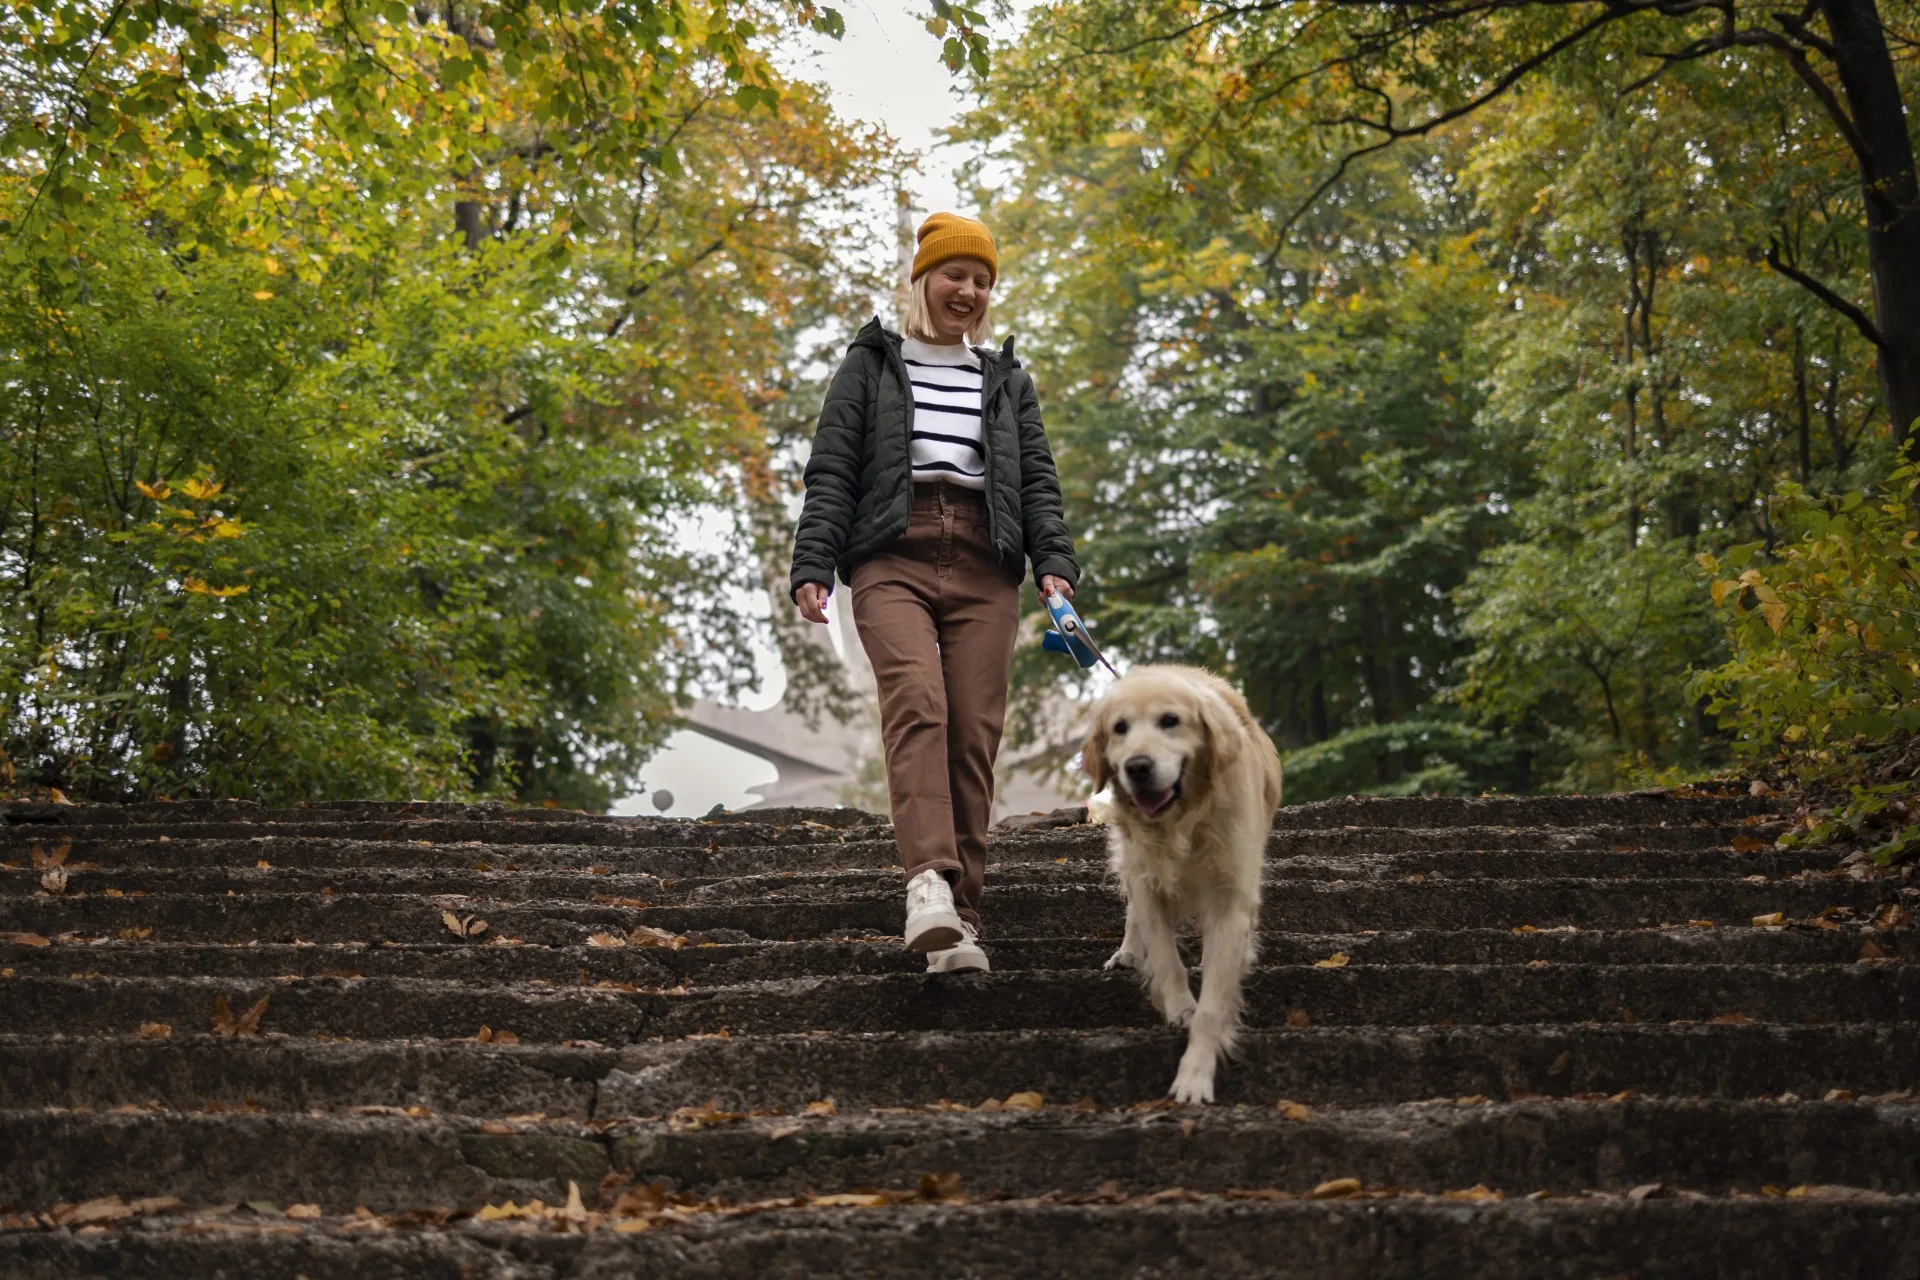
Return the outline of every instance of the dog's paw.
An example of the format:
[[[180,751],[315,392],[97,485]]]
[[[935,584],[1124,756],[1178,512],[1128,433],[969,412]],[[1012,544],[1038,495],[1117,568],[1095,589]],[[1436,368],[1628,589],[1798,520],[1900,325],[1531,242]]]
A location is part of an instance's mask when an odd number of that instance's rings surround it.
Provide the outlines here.
[[[1105,970],[1122,969],[1136,969],[1138,960],[1134,953],[1122,947],[1116,950],[1103,966]]]
[[[1161,1005],[1161,1011],[1168,1025],[1174,1028],[1186,1028],[1192,1023],[1197,1007],[1197,1002],[1190,993],[1180,992],[1171,999]]]
[[[1183,1105],[1202,1105],[1212,1103],[1214,1096],[1213,1065],[1190,1061],[1184,1056],[1168,1095],[1176,1102]]]

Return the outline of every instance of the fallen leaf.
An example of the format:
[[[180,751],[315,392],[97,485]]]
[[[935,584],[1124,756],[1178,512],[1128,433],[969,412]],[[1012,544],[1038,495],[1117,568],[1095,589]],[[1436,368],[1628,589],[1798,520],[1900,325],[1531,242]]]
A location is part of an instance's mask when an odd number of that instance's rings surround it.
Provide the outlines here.
[[[141,1038],[166,1039],[171,1037],[173,1030],[169,1024],[150,1021],[142,1024],[136,1034]]]
[[[46,947],[51,945],[49,939],[36,933],[20,932],[0,932],[0,943],[5,943],[35,947]]]
[[[496,1221],[540,1216],[544,1206],[537,1200],[523,1207],[510,1200],[503,1205],[497,1206],[490,1204],[482,1207],[476,1216],[482,1221]]]
[[[621,936],[609,933],[601,932],[589,935],[587,939],[587,945],[594,947],[622,947],[626,946],[626,940]]]
[[[1765,841],[1746,835],[1738,835],[1732,842],[1732,846],[1735,851],[1745,853],[1762,851],[1773,847],[1771,842]]]
[[[665,947],[671,949],[678,949],[686,946],[687,940],[684,936],[674,934],[668,931],[641,925],[634,925],[628,932],[627,939],[628,945],[638,947]]]
[[[837,1107],[833,1099],[828,1098],[808,1103],[802,1114],[806,1116],[827,1117],[837,1116]]]
[[[1309,1198],[1316,1199],[1346,1198],[1362,1192],[1362,1184],[1359,1179],[1349,1177],[1324,1181],[1314,1187],[1308,1194]]]
[[[1038,1092],[1024,1091],[1009,1094],[1001,1106],[1006,1111],[1040,1111],[1044,1104],[1043,1095]]]
[[[617,906],[632,909],[645,909],[651,906],[649,902],[637,898],[607,895],[595,895],[594,901],[601,904]]]
[[[1547,1069],[1547,1075],[1556,1077],[1564,1073],[1570,1063],[1571,1056],[1570,1051],[1562,1051],[1554,1060]]]
[[[49,787],[49,802],[58,805],[72,805],[73,803],[59,788]]]
[[[1473,1187],[1459,1190],[1449,1190],[1444,1193],[1445,1197],[1452,1200],[1478,1203],[1501,1201],[1504,1197],[1502,1192],[1488,1188],[1483,1184],[1475,1184]]]
[[[694,1033],[686,1036],[686,1040],[726,1040],[731,1038],[729,1029],[724,1027],[714,1032],[706,1033]]]
[[[256,862],[256,869],[265,871],[271,869],[271,865],[266,859],[261,859]]]
[[[1311,1110],[1305,1104],[1283,1099],[1276,1103],[1276,1109],[1282,1117],[1290,1121],[1303,1122],[1311,1120],[1312,1116]]]
[[[1321,969],[1328,969],[1344,967],[1348,964],[1349,958],[1346,953],[1337,951],[1328,958],[1315,962],[1313,967]]]
[[[446,927],[458,937],[467,938],[476,937],[487,929],[487,922],[474,916],[456,917],[451,911],[443,912],[442,919]]]
[[[1752,917],[1751,923],[1755,926],[1775,926],[1784,924],[1786,919],[1783,912],[1777,911]]]
[[[887,1196],[877,1193],[840,1193],[822,1196],[810,1196],[807,1201],[815,1207],[885,1207],[889,1202]]]
[[[1753,1020],[1742,1012],[1735,1011],[1715,1016],[1707,1021],[1711,1024],[1734,1025],[1749,1025]]]
[[[1822,1099],[1825,1101],[1851,1101],[1855,1096],[1852,1090],[1840,1088],[1829,1089]]]
[[[42,889],[51,894],[58,895],[64,893],[67,886],[69,873],[65,867],[56,867],[42,874],[40,881]]]
[[[243,1202],[245,1207],[262,1216],[277,1217],[282,1216],[282,1211],[278,1205],[266,1200],[254,1200]]]
[[[1857,963],[1869,963],[1886,959],[1886,952],[1870,940],[1863,943],[1857,959]]]
[[[137,1215],[145,1216],[171,1212],[185,1207],[183,1201],[173,1196],[142,1197],[129,1203],[129,1207]]]
[[[109,1195],[78,1204],[57,1207],[52,1216],[57,1225],[72,1227],[119,1221],[135,1216],[133,1208],[122,1201],[118,1195]]]
[[[290,1219],[305,1220],[320,1219],[323,1215],[321,1208],[316,1204],[307,1203],[290,1205],[285,1211],[284,1216]]]
[[[1195,1131],[1197,1127],[1197,1122],[1191,1118],[1182,1119],[1180,1126],[1183,1137],[1190,1137]]]
[[[1632,1201],[1643,1201],[1650,1198],[1666,1194],[1667,1188],[1663,1182],[1653,1182],[1634,1187],[1627,1192],[1627,1198]]]
[[[684,1106],[675,1110],[667,1119],[670,1129],[690,1129],[695,1130],[716,1125],[736,1122],[747,1118],[745,1113],[720,1110],[716,1099],[711,1099],[702,1106]]]
[[[130,927],[120,931],[119,936],[121,940],[140,940],[148,938],[152,935],[153,931],[152,927]]]
[[[1536,926],[1528,925],[1520,925],[1512,928],[1511,932],[1518,934],[1527,934],[1540,932]]]
[[[1873,920],[1874,927],[1883,930],[1892,930],[1906,925],[1911,919],[1910,911],[1898,904],[1888,904],[1877,913]]]
[[[268,1006],[270,995],[261,997],[247,1012],[235,1018],[232,1014],[225,996],[220,994],[216,999],[212,1020],[214,1034],[226,1037],[257,1035],[260,1021]]]
[[[963,1202],[965,1198],[960,1190],[962,1176],[956,1172],[945,1172],[939,1174],[923,1173],[918,1177],[917,1192],[918,1198],[923,1201]]]
[[[1286,1021],[1288,1026],[1296,1029],[1308,1027],[1311,1023],[1311,1019],[1305,1010],[1300,1008],[1295,1008],[1288,1013]]]
[[[1689,919],[1686,924],[1696,927],[1715,927],[1715,922],[1710,919]]]

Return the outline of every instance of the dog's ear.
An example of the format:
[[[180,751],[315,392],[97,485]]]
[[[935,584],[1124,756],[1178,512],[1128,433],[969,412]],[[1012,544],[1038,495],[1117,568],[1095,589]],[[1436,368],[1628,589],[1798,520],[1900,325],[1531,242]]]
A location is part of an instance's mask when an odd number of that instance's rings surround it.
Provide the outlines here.
[[[1199,718],[1205,734],[1211,765],[1216,770],[1223,770],[1233,764],[1245,748],[1247,737],[1247,718],[1223,696],[1210,690],[1199,698]]]
[[[1089,731],[1081,749],[1081,761],[1083,769],[1090,776],[1095,793],[1107,788],[1113,778],[1106,758],[1107,735],[1102,714],[1096,709]]]

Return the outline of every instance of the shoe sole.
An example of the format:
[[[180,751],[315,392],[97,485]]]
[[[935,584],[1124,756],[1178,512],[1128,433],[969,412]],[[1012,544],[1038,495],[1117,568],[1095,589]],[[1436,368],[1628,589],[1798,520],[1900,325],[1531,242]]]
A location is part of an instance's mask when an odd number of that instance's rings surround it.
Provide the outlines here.
[[[964,960],[957,959],[951,963],[930,962],[927,972],[932,973],[975,972],[990,972],[990,965],[985,956],[981,955],[976,962],[971,957]]]
[[[960,917],[950,913],[945,915],[935,915],[922,922],[916,931],[906,937],[905,944],[908,949],[919,952],[929,952],[946,950],[958,945],[963,939]]]

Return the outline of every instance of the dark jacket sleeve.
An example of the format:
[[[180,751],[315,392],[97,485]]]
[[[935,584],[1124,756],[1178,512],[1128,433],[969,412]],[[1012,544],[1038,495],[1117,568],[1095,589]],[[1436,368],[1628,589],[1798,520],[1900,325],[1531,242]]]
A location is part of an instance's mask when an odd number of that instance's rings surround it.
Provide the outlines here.
[[[849,350],[830,383],[804,472],[804,500],[796,528],[790,578],[790,598],[803,583],[817,582],[832,589],[837,562],[846,542],[857,504],[868,404],[872,396],[871,363],[860,350]]]
[[[1023,371],[1017,373],[1017,418],[1021,480],[1021,497],[1025,551],[1032,564],[1036,583],[1042,575],[1053,574],[1076,586],[1079,570],[1064,515],[1062,498],[1053,456],[1043,429],[1037,393],[1031,377]]]

